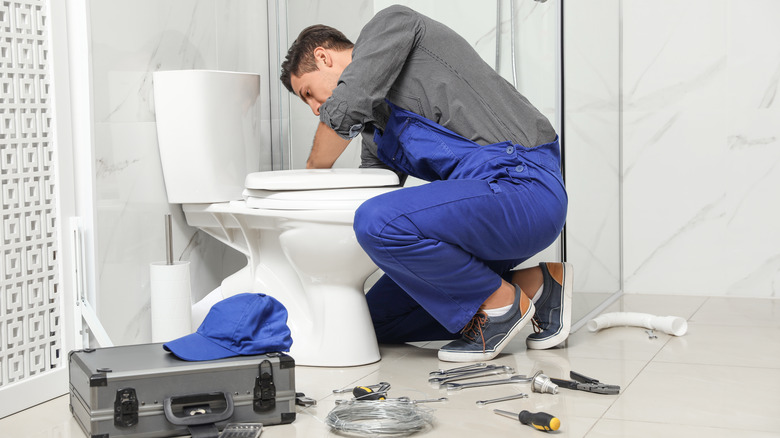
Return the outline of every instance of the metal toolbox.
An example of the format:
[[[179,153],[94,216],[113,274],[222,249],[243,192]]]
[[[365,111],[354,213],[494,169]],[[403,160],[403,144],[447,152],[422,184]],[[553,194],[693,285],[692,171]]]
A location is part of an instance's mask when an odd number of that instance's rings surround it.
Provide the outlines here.
[[[295,418],[295,393],[294,360],[286,354],[275,353],[196,362],[184,361],[165,351],[160,343],[72,351],[69,355],[70,411],[90,438],[125,437],[165,437],[190,435],[194,438],[215,437],[226,424],[250,422],[268,425],[292,423]]]

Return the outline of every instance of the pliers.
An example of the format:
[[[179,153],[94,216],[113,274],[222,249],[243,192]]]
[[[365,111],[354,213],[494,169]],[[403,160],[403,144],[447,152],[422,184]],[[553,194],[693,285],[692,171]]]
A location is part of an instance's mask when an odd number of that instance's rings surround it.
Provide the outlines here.
[[[575,380],[566,380],[553,378],[549,379],[560,387],[574,390],[578,390],[600,394],[618,394],[620,390],[620,385],[611,385],[602,383],[597,380],[572,371],[571,370],[570,377]]]

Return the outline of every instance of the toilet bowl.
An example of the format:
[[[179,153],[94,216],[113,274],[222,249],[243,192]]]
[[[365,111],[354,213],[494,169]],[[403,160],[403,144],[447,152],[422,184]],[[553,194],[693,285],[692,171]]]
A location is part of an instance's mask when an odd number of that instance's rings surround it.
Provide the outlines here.
[[[356,366],[378,361],[380,356],[364,294],[364,282],[377,268],[358,244],[352,228],[355,209],[366,199],[397,189],[398,179],[395,173],[382,169],[315,169],[265,171],[259,152],[262,141],[258,132],[259,75],[246,73],[189,70],[157,72],[153,75],[159,146],[168,201],[173,204],[181,204],[187,223],[202,230],[246,256],[248,265],[223,281],[219,287],[193,306],[193,325],[197,326],[213,304],[224,298],[243,292],[265,293],[279,300],[286,308],[293,341],[290,353],[298,365],[323,366]]]

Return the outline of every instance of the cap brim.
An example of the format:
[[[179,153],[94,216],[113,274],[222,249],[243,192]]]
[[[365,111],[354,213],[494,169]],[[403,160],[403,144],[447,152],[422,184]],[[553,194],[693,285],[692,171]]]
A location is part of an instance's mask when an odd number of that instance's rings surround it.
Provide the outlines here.
[[[197,361],[221,359],[229,357],[238,356],[239,354],[218,345],[196,332],[168,342],[163,345],[163,348],[181,359],[189,361]]]

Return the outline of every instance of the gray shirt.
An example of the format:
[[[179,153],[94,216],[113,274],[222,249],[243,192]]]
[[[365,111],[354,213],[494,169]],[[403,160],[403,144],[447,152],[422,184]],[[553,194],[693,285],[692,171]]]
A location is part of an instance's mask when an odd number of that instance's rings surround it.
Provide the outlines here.
[[[404,6],[392,6],[377,13],[364,27],[355,43],[351,62],[343,72],[333,93],[320,108],[320,120],[345,138],[351,138],[362,132],[361,167],[386,167],[377,157],[377,146],[373,140],[374,128],[383,129],[390,114],[385,99],[431,120],[481,145],[510,141],[528,148],[555,141],[556,134],[549,121],[522,95],[479,56],[466,40],[444,25]]]

